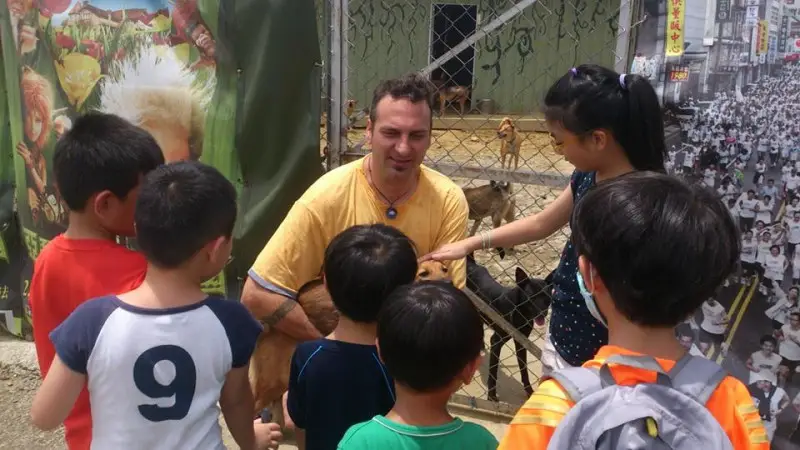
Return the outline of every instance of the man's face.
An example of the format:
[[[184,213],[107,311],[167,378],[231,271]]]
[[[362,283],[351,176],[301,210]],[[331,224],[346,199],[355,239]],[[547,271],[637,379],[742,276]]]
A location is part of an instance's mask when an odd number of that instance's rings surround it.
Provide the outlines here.
[[[375,114],[375,123],[369,121],[367,127],[367,137],[371,147],[376,170],[380,171],[384,180],[391,182],[404,183],[416,175],[416,169],[420,166],[431,143],[431,111],[427,103],[423,101],[415,103],[403,98],[397,99],[387,95],[377,103]]]
[[[680,343],[685,349],[689,350],[693,344],[693,340],[692,336],[680,336]]]

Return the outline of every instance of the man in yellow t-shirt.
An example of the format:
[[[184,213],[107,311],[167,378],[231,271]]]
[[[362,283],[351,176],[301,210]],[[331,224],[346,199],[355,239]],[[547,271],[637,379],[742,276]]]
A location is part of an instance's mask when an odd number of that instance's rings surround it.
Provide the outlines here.
[[[431,143],[433,93],[429,80],[414,73],[400,78],[382,82],[374,91],[366,133],[367,141],[372,150],[370,155],[331,171],[316,181],[294,205],[251,268],[243,289],[242,301],[255,317],[298,340],[315,339],[321,337],[294,299],[299,288],[320,275],[326,247],[335,236],[349,227],[360,224],[383,223],[396,227],[412,239],[420,256],[449,243],[458,241],[466,236],[468,207],[463,191],[447,177],[421,164]],[[464,288],[466,275],[465,259],[448,262],[449,272],[456,287]]]

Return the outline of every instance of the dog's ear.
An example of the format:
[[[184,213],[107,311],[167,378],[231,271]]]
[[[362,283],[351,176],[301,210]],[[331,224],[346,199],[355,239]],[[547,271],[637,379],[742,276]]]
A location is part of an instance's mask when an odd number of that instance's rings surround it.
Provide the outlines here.
[[[530,282],[530,279],[528,275],[522,268],[518,267],[516,267],[515,274],[515,280],[517,285],[521,287]]]
[[[490,185],[492,188],[496,187],[497,183],[497,181],[491,180],[490,181]]]

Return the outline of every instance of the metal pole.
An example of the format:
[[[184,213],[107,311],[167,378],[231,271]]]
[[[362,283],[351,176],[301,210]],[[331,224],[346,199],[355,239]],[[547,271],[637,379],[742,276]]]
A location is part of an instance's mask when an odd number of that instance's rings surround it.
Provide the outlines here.
[[[346,93],[343,89],[345,73],[346,73],[344,66],[345,62],[341,49],[346,46],[346,35],[343,30],[343,18],[347,0],[328,0],[326,3],[330,9],[328,66],[329,70],[328,85],[329,97],[327,113],[328,163],[329,168],[334,168],[341,165],[341,154],[343,150],[343,107]]]
[[[617,38],[615,54],[615,70],[620,73],[627,73],[629,50],[631,40],[632,10],[631,4],[633,0],[620,0],[620,6],[619,10]]]
[[[441,56],[427,66],[420,70],[420,74],[429,75],[435,70],[456,56],[461,52],[471,46],[494,30],[498,28],[511,20],[521,13],[528,7],[536,3],[538,0],[523,0],[510,7],[509,9],[489,23],[483,26],[470,36],[466,37],[463,41]]]

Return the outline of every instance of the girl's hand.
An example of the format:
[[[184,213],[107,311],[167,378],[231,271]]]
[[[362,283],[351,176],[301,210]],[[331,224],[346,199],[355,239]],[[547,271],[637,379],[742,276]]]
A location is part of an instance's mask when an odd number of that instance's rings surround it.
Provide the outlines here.
[[[470,238],[469,238],[456,242],[447,244],[432,252],[425,255],[418,260],[422,262],[430,260],[443,261],[451,261],[465,258],[467,255],[475,250],[470,244]]]

